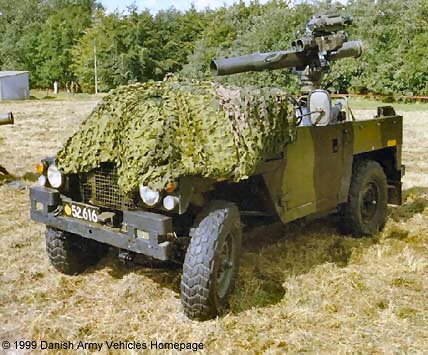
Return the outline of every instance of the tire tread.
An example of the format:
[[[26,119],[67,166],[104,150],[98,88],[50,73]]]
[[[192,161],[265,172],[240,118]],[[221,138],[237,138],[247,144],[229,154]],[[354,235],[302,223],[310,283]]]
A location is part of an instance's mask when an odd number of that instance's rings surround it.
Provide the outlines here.
[[[386,206],[380,207],[383,209],[378,213],[380,214],[375,226],[367,226],[360,220],[359,201],[359,193],[362,188],[367,177],[370,174],[377,176],[380,182],[380,189],[383,189],[381,199],[387,199],[387,182],[385,174],[382,167],[378,162],[371,160],[362,160],[354,163],[349,193],[348,201],[342,208],[342,213],[343,219],[341,226],[343,232],[357,236],[365,236],[372,235],[383,229],[386,221]],[[385,204],[384,200],[379,203]]]
[[[82,273],[87,267],[97,264],[100,259],[108,253],[108,245],[89,240],[85,240],[81,236],[63,231],[47,227],[45,233],[46,245],[46,249],[50,263],[60,272],[69,275],[74,275]]]
[[[186,255],[183,267],[183,274],[181,284],[181,299],[185,314],[191,319],[205,320],[211,318],[217,314],[219,310],[212,298],[211,292],[212,274],[213,266],[215,259],[215,253],[219,241],[217,236],[221,234],[224,228],[235,228],[238,235],[240,247],[241,237],[240,228],[235,227],[240,226],[239,212],[235,204],[223,201],[215,201],[208,206],[196,219],[193,227],[190,231],[191,240]],[[232,285],[224,298],[232,291],[233,286],[240,263],[237,264],[236,271],[232,277],[231,283]],[[232,226],[228,226],[231,222]]]

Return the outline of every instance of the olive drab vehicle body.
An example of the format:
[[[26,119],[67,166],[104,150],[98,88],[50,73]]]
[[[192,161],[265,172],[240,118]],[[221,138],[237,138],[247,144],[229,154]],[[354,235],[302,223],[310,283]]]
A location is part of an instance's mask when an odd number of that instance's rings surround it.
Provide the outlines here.
[[[284,223],[313,214],[322,214],[336,209],[338,205],[346,202],[348,198],[353,166],[357,160],[373,160],[382,165],[388,180],[389,193],[388,202],[392,204],[401,204],[401,176],[403,169],[401,165],[402,131],[403,125],[401,116],[397,116],[391,107],[384,109],[379,109],[377,116],[367,120],[343,122],[322,127],[312,126],[297,127],[296,140],[285,147],[283,158],[279,160],[268,162],[264,168],[266,172],[262,174],[279,217]]]
[[[104,163],[86,170],[72,163],[77,151],[67,161],[74,171],[60,171],[58,157],[68,157],[64,149],[54,158],[46,158],[38,165],[39,185],[30,189],[31,219],[46,225],[46,248],[50,262],[57,270],[70,275],[79,273],[105,256],[111,246],[116,248],[119,257],[127,264],[150,260],[172,261],[183,265],[181,284],[181,300],[184,312],[189,318],[203,320],[218,316],[226,308],[238,274],[242,237],[242,226],[257,221],[278,219],[285,223],[302,218],[335,214],[343,232],[357,236],[375,234],[382,230],[387,218],[387,204],[401,204],[401,180],[404,170],[401,159],[403,120],[390,106],[379,107],[372,119],[355,119],[345,98],[340,98],[333,104],[330,92],[320,89],[322,74],[329,70],[331,61],[349,57],[358,57],[362,51],[361,41],[349,41],[343,28],[351,22],[349,18],[335,15],[316,15],[308,21],[305,35],[292,43],[291,49],[272,53],[257,53],[243,57],[212,60],[211,69],[214,75],[228,75],[247,71],[291,68],[301,77],[301,97],[288,96],[287,100],[293,105],[292,117],[284,119],[286,134],[258,135],[254,146],[276,142],[283,136],[282,143],[252,166],[250,175],[238,179],[214,178],[199,173],[176,175],[169,168],[168,173],[177,178],[158,189],[142,182],[131,199],[117,186],[122,174],[133,177],[136,170],[124,170],[124,164]],[[256,116],[253,128],[265,127]],[[149,165],[146,171],[139,171],[145,176],[156,169]],[[103,131],[100,127],[86,126],[84,130],[87,134],[93,128]],[[80,142],[90,148],[92,137],[85,136],[90,142]],[[116,144],[129,137],[114,137]],[[175,161],[177,169],[181,169],[184,161]],[[207,153],[201,145],[198,154]],[[197,168],[206,167],[204,159]],[[214,156],[214,161],[219,162],[221,157]],[[130,132],[140,138],[140,132]],[[239,150],[232,145],[230,152]],[[140,152],[148,156],[154,152]],[[119,118],[118,127],[124,128]],[[80,147],[78,137],[75,146]]]

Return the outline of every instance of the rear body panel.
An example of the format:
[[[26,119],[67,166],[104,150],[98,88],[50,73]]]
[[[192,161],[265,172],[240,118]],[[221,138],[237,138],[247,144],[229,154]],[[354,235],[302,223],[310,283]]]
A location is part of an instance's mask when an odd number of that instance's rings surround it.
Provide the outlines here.
[[[263,174],[264,179],[275,205],[277,213],[284,223],[315,213],[320,213],[331,210],[347,200],[352,173],[352,164],[355,159],[365,155],[367,159],[377,160],[384,168],[391,186],[401,189],[400,179],[402,136],[402,116],[391,116],[389,117],[378,117],[371,120],[348,122],[320,127],[310,126],[297,128],[297,139],[286,146],[284,152],[284,158],[278,162],[274,170],[270,169]],[[396,204],[396,199],[390,200]]]
[[[353,150],[355,155],[362,153],[381,149],[391,147],[396,147],[401,149],[403,141],[402,131],[403,125],[402,116],[394,116],[396,117],[381,118],[370,120],[353,122],[352,124],[354,136]],[[398,166],[401,165],[401,154],[396,157],[400,159],[397,162]]]

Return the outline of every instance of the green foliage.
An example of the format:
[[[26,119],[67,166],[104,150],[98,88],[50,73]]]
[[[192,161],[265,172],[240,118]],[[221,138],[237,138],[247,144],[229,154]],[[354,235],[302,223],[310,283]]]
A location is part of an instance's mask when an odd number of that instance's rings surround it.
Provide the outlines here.
[[[48,15],[48,9],[44,7],[42,0],[24,0],[20,1],[10,0],[3,0],[0,4],[0,11],[2,15],[0,18],[0,65],[2,70],[28,70],[32,72],[36,70],[37,64],[33,55],[38,45],[39,39],[38,33],[41,31],[41,27]]]
[[[129,72],[127,67],[133,64],[135,60],[144,60],[143,53],[139,53],[139,46],[133,45],[135,33],[129,32],[117,13],[105,15],[103,11],[100,11],[96,14],[94,23],[89,27],[84,35],[80,39],[77,44],[71,51],[73,62],[71,67],[82,86],[83,91],[90,92],[94,92],[95,80],[94,76],[95,56],[96,54],[97,62],[98,81],[100,91],[108,91],[110,88],[125,84],[139,74],[137,72]]]
[[[223,7],[215,11],[207,11],[205,22],[205,28],[200,39],[196,41],[194,50],[189,57],[189,63],[184,66],[182,73],[186,77],[202,79],[210,77],[209,66],[212,59],[220,56],[222,51],[226,50],[232,47],[239,33],[243,33],[251,27],[251,22],[252,16],[260,15],[262,7],[258,2],[253,2],[247,7],[242,1],[230,7]]]
[[[38,64],[36,70],[36,74],[39,79],[39,85],[44,86],[50,86],[55,80],[59,80],[63,83],[72,81],[76,79],[75,75],[71,70],[72,58],[70,52],[76,41],[84,32],[84,30],[91,22],[92,6],[87,1],[80,5],[73,2],[61,1],[64,7],[56,7],[52,14],[47,18],[46,22],[42,25],[39,37],[39,42],[37,54]]]
[[[179,82],[173,77],[160,82],[152,82],[120,87],[109,94],[83,123],[80,129],[57,154],[57,165],[64,173],[87,172],[97,167],[103,162],[112,162],[118,167],[118,184],[125,193],[134,190],[142,183],[157,189],[163,189],[169,181],[177,181],[180,176],[197,175],[215,179],[228,179],[238,181],[253,174],[258,164],[268,158],[279,155],[286,142],[294,137],[294,119],[288,117],[288,103],[286,95],[277,90],[264,89],[258,90],[230,88],[214,85],[210,82]]]
[[[293,6],[286,0],[270,0],[265,5],[253,0],[247,5],[242,0],[231,6],[217,9],[198,11],[193,7],[183,13],[172,8],[152,14],[147,10],[140,11],[136,6],[131,6],[127,13],[106,14],[99,2],[94,0],[1,0],[0,8],[0,68],[4,70],[29,70],[32,87],[48,87],[57,79],[61,84],[72,81],[78,82],[86,92],[94,92],[94,71],[95,47],[98,64],[98,82],[100,91],[107,91],[121,85],[152,80],[160,80],[169,72],[180,72],[182,76],[194,79],[212,80],[209,65],[212,59],[261,52],[282,50],[290,47],[290,40],[301,36],[306,21],[312,14],[329,8],[329,1],[312,1]],[[428,35],[428,8],[425,0],[384,0],[380,1],[364,0],[350,0],[341,13],[353,15],[354,25],[347,30],[351,39],[362,39],[365,51],[360,59],[349,59],[333,63],[330,73],[325,77],[324,86],[342,92],[370,92],[389,95],[394,94],[428,95],[427,82],[428,72],[426,39]],[[286,70],[239,74],[218,80],[236,85],[279,86],[291,91],[297,91],[296,77]]]
[[[120,85],[124,85],[151,80],[160,80],[169,72],[174,72],[181,69],[193,47],[194,42],[203,28],[202,18],[203,14],[192,8],[184,14],[173,9],[158,12],[154,17],[147,10],[139,13],[136,8],[131,8],[128,16],[117,13],[106,15],[102,12],[98,12],[92,25],[81,38],[72,51],[73,63],[71,67],[81,83],[84,91],[93,92],[94,86],[94,70],[95,50],[97,57],[99,87],[101,91],[107,91]]]
[[[26,0],[20,1],[4,0],[0,5],[0,10],[3,14],[0,18],[0,62],[2,70],[29,70],[31,77],[32,86],[39,87],[51,86],[55,80],[64,82],[74,80],[74,74],[71,70],[71,57],[69,51],[91,21],[91,13],[98,5],[95,0]]]
[[[364,54],[360,59],[343,61],[334,64],[326,82],[342,90],[346,89],[356,92],[369,92],[389,95],[394,93],[428,95],[426,82],[427,76],[427,65],[425,59],[428,50],[422,43],[428,34],[428,10],[425,0],[411,0],[407,1],[387,0],[373,2],[369,0],[350,1],[345,11],[353,15],[355,25],[348,30],[352,38],[360,38],[364,44]]]

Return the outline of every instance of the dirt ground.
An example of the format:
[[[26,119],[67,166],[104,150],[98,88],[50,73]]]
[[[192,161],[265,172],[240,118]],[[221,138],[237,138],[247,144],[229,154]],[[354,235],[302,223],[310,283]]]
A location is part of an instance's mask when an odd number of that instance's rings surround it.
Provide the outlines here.
[[[340,354],[350,352],[423,354],[428,346],[428,112],[405,110],[404,114],[404,134],[403,163],[407,166],[404,181],[404,205],[390,208],[386,229],[376,237],[356,239],[340,236],[331,217],[304,224],[295,223],[284,227],[273,225],[256,229],[245,236],[239,282],[231,300],[231,312],[221,318],[201,323],[188,320],[182,313],[179,296],[180,270],[161,270],[146,268],[126,269],[114,255],[114,250],[96,266],[75,277],[61,275],[49,265],[44,248],[44,226],[30,221],[28,189],[16,189],[4,180],[0,181],[0,342],[7,340],[13,344],[8,353],[23,353],[13,349],[15,340],[33,340],[38,342],[38,350],[30,352],[39,354],[41,341],[54,342],[73,342],[74,351],[46,350],[42,353],[110,353],[105,342],[116,341],[145,343],[149,350],[152,342],[202,342],[206,353],[289,353],[302,352]],[[16,125],[0,127],[0,163],[28,186],[35,183],[35,162],[55,152],[95,105],[97,101],[69,100],[36,100],[0,104],[0,112],[14,111]],[[94,349],[76,350],[79,341],[104,344],[100,352]],[[356,111],[358,116],[369,117],[374,112]]]

